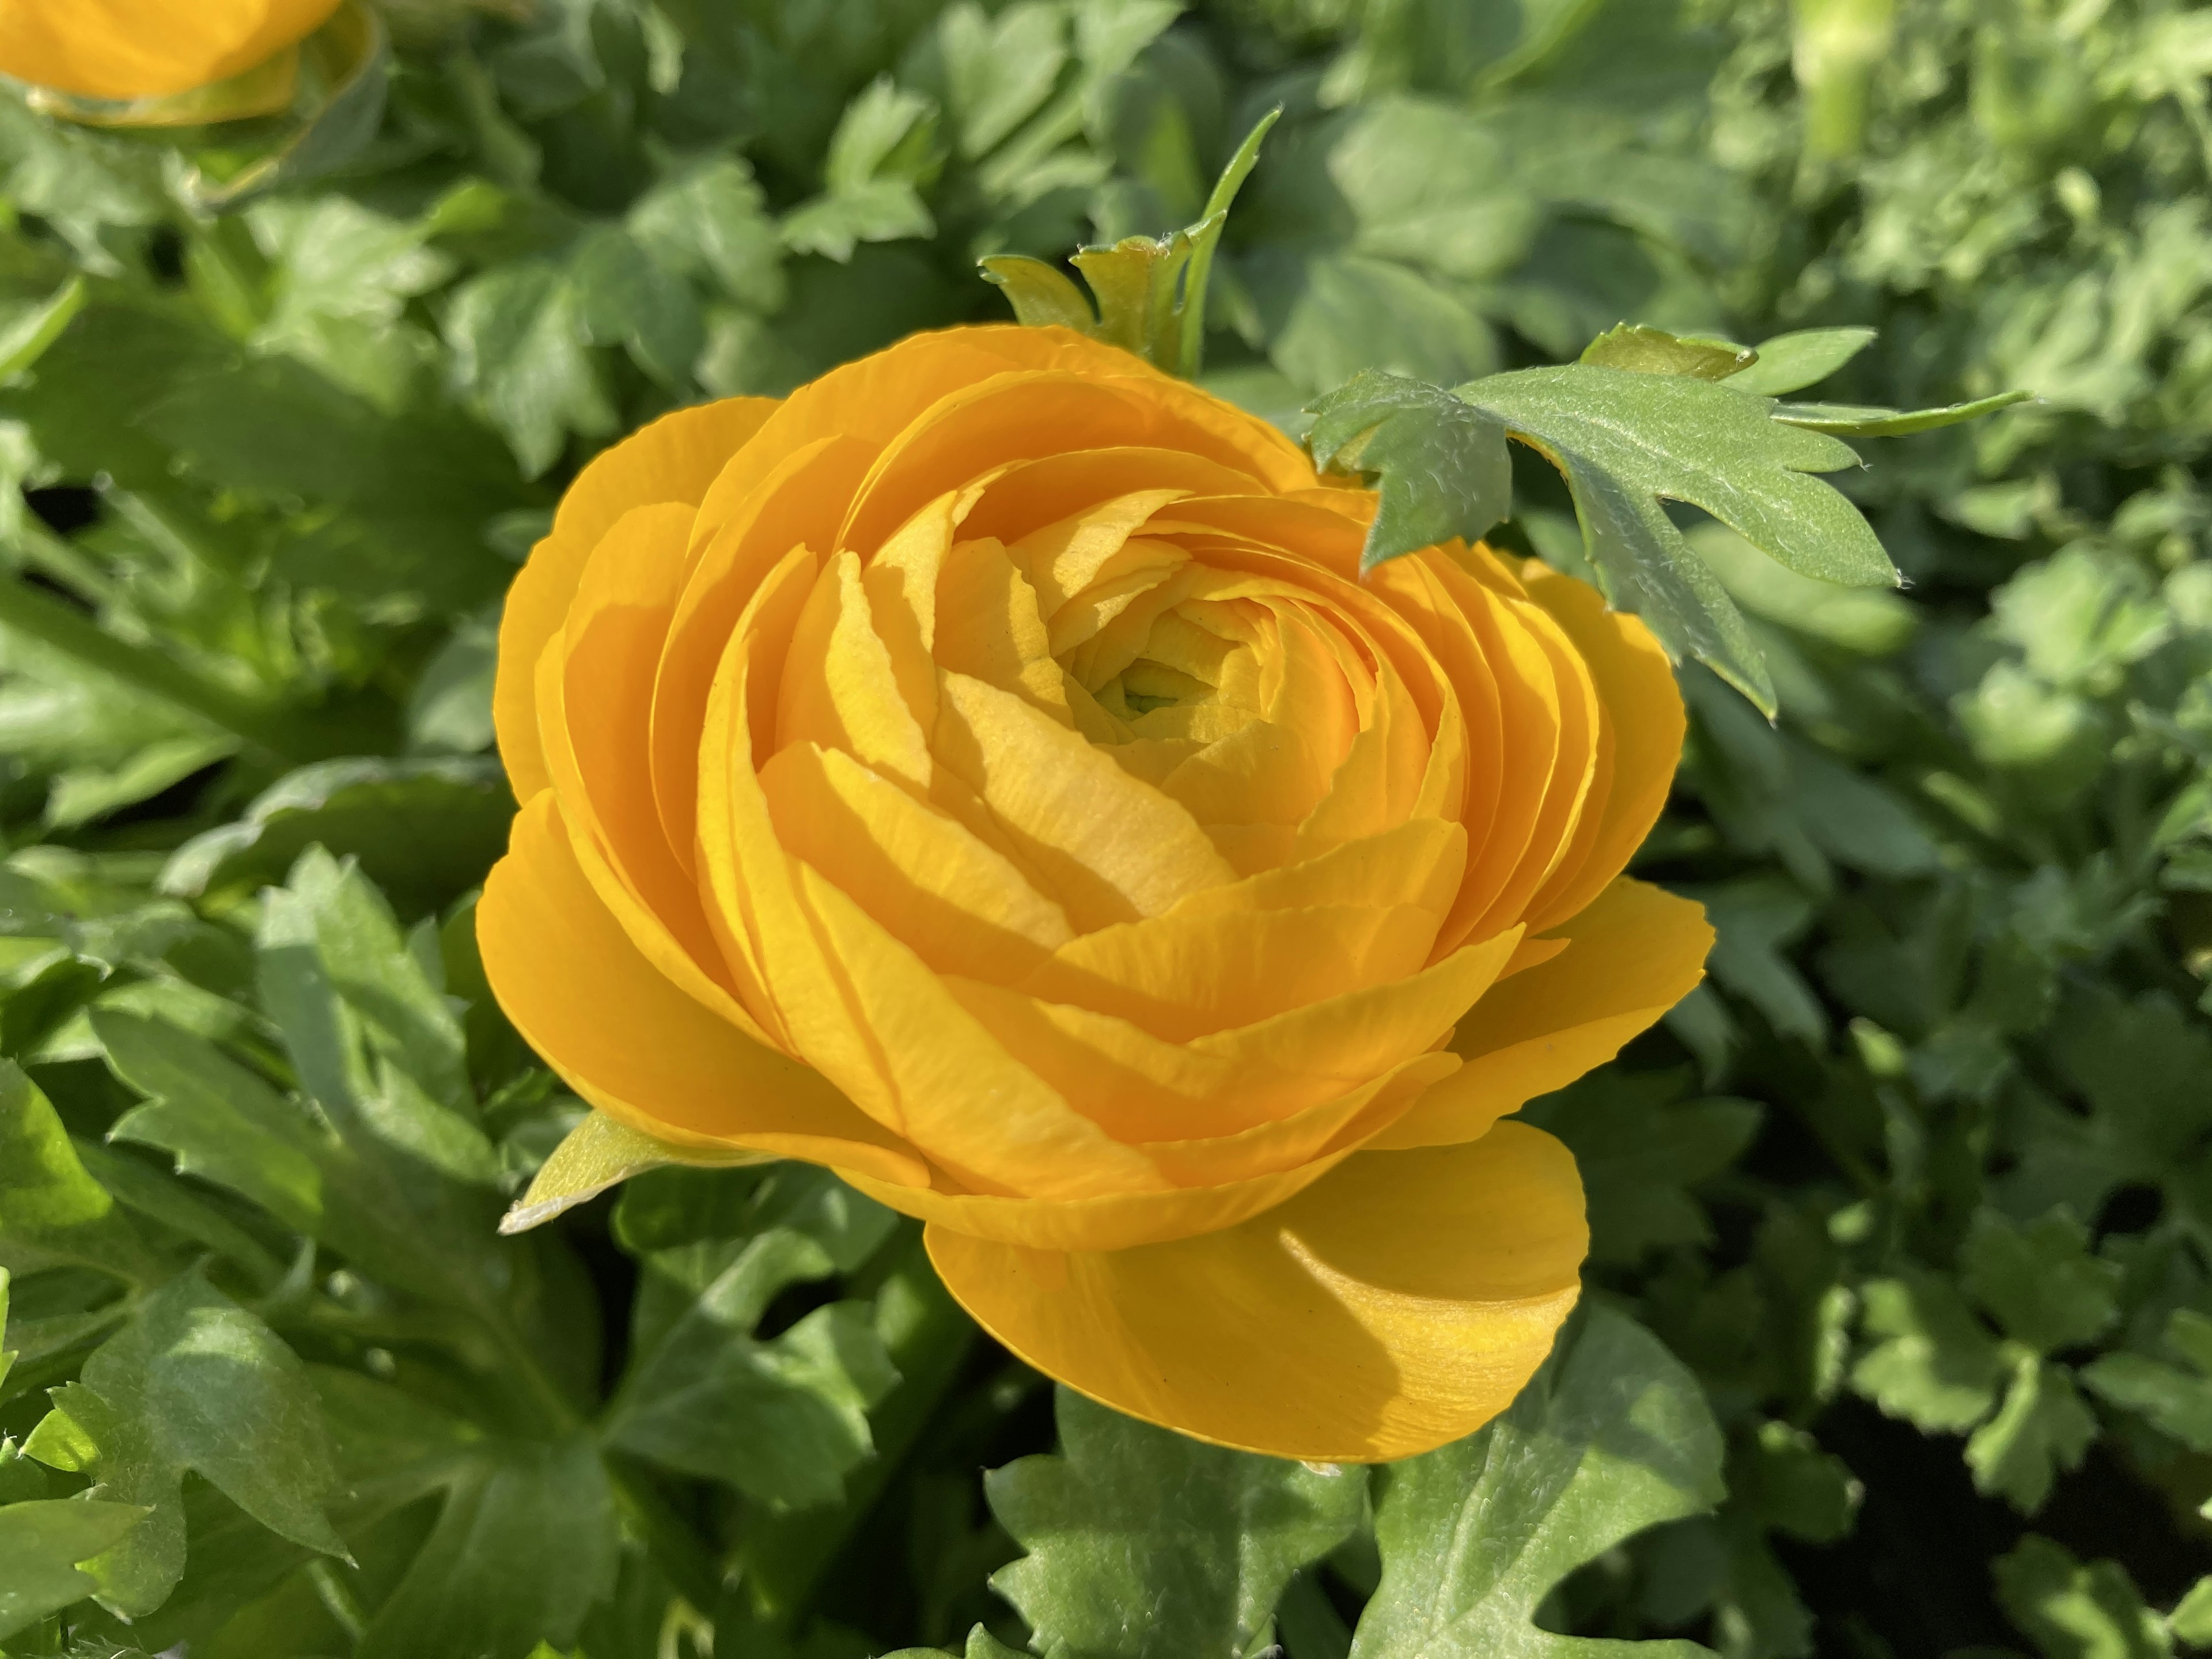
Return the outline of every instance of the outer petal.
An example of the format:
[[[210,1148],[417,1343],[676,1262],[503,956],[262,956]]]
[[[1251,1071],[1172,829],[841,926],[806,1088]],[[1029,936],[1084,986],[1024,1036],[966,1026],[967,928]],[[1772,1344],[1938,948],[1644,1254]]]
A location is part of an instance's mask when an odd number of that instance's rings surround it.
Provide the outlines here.
[[[1617,876],[1650,830],[1665,805],[1680,757],[1686,726],[1685,710],[1672,667],[1659,643],[1639,619],[1607,608],[1601,596],[1587,584],[1546,569],[1531,560],[1522,573],[1531,599],[1545,608],[1567,633],[1595,681],[1603,710],[1600,781],[1585,805],[1574,847],[1532,902],[1528,921],[1532,932],[1548,931],[1583,908]]]
[[[117,100],[167,96],[229,79],[304,39],[338,9],[339,0],[0,0],[0,75],[82,97]]]
[[[744,1036],[658,974],[605,908],[579,866],[553,794],[542,792],[518,816],[511,850],[490,875],[477,912],[485,970],[501,1005],[528,1042],[586,1101],[633,1127],[681,1144],[744,1147],[861,1171],[896,1186],[927,1182],[928,1171],[911,1149],[860,1112],[815,1071]]]
[[[534,671],[545,644],[562,626],[590,555],[607,531],[631,508],[668,501],[696,506],[727,460],[779,406],[772,398],[735,398],[668,414],[597,457],[580,474],[561,501],[551,532],[538,543],[507,593],[500,633],[494,708],[501,753],[518,800],[525,801],[550,784],[538,733]]]
[[[1506,1124],[1468,1146],[1354,1158],[1296,1198],[1238,1226],[1176,1243],[1101,1255],[1073,1255],[988,1243],[933,1224],[926,1238],[947,1288],[994,1336],[1036,1368],[1116,1409],[1215,1443],[1309,1461],[1375,1462],[1415,1455],[1473,1431],[1505,1407],[1541,1362],[1578,1293],[1578,1267],[1588,1246],[1582,1192],[1571,1154],[1551,1137],[1525,1125]]]
[[[1623,877],[1559,931],[1569,941],[1565,951],[1500,981],[1461,1020],[1450,1047],[1468,1061],[1458,1073],[1441,1082],[1371,1145],[1393,1149],[1453,1145],[1484,1136],[1499,1118],[1531,1099],[1559,1088],[1606,1061],[1698,985],[1714,936],[1700,906],[1649,884]]]

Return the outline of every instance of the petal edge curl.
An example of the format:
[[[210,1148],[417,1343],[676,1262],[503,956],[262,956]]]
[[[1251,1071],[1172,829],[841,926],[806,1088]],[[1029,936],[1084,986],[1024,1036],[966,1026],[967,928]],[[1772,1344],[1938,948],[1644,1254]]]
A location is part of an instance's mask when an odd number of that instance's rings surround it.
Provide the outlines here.
[[[1610,1059],[1698,985],[1714,935],[1700,906],[1649,884],[1620,877],[1554,934],[1565,934],[1569,948],[1497,982],[1461,1021],[1449,1047],[1467,1061],[1370,1144],[1379,1149],[1401,1149],[1460,1144],[1488,1133],[1498,1119],[1529,1100],[1562,1087]]]

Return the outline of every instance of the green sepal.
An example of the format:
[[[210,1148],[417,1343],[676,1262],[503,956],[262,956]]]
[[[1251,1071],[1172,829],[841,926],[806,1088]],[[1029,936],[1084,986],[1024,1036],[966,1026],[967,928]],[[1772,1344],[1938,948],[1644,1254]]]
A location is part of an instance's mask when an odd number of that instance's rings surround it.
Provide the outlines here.
[[[1231,204],[1255,163],[1261,143],[1283,112],[1279,106],[1261,118],[1224,168],[1197,221],[1160,239],[1133,235],[1108,246],[1084,247],[1071,258],[1092,292],[1088,299],[1071,279],[1046,263],[1024,256],[992,256],[979,261],[983,276],[1006,291],[1018,321],[1026,325],[1060,325],[1127,349],[1167,372],[1194,379],[1201,366],[1206,291],[1212,262]]]
[[[979,261],[985,279],[1003,289],[1021,325],[1028,326],[1063,326],[1087,334],[1097,333],[1097,315],[1079,287],[1063,272],[1042,260],[1023,255],[998,255]]]
[[[540,1169],[526,1192],[501,1220],[499,1231],[510,1236],[533,1229],[635,1176],[672,1165],[729,1168],[775,1161],[772,1155],[737,1148],[715,1151],[672,1145],[641,1133],[595,1110],[565,1137]]]

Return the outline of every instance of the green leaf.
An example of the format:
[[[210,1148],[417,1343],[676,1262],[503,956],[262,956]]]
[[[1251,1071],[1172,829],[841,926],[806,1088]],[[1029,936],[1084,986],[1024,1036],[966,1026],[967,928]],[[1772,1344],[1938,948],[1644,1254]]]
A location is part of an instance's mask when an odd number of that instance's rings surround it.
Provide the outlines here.
[[[590,1607],[612,1591],[617,1567],[618,1540],[613,1495],[592,1437],[580,1434],[550,1445],[495,1442],[470,1463],[447,1493],[434,1527],[361,1637],[356,1659],[477,1659],[483,1655],[526,1655],[541,1639],[568,1648]]]
[[[1963,1255],[1965,1286],[2008,1334],[2044,1354],[2095,1340],[2116,1321],[2119,1313],[2120,1268],[2088,1254],[2088,1231],[2064,1210],[2055,1211],[2022,1229],[1993,1211],[1985,1209],[1977,1213]]]
[[[929,236],[937,226],[917,187],[935,174],[937,112],[930,100],[884,76],[872,82],[847,108],[830,142],[824,164],[824,192],[787,215],[782,228],[783,242],[795,252],[819,253],[841,263],[850,259],[857,244]]]
[[[1237,275],[1250,292],[1254,328],[1275,367],[1309,395],[1340,385],[1370,368],[1445,385],[1487,371],[1499,362],[1498,339],[1484,313],[1496,306],[1495,289],[1530,249],[1544,215],[1526,176],[1526,158],[1472,111],[1443,100],[1391,95],[1291,124],[1255,178],[1236,224]]]
[[[566,1136],[542,1165],[526,1192],[501,1220],[499,1231],[508,1236],[529,1231],[639,1174],[669,1166],[735,1167],[774,1161],[771,1155],[732,1148],[722,1152],[661,1141],[595,1110]]]
[[[112,1552],[149,1513],[144,1508],[102,1501],[44,1500],[0,1506],[0,1560],[8,1564],[5,1577],[0,1579],[0,1639],[5,1639],[47,1616],[91,1595],[97,1581],[76,1565]]]
[[[610,1443],[685,1473],[727,1482],[763,1500],[793,1507],[835,1501],[844,1480],[874,1449],[866,1413],[897,1380],[864,1304],[848,1302],[817,1309],[770,1341],[752,1334],[774,1297],[790,1285],[830,1276],[841,1266],[819,1242],[802,1233],[773,1225],[744,1243],[655,1340],[641,1340],[635,1363],[609,1411],[605,1429]]]
[[[2164,1623],[2143,1604],[2139,1591],[2121,1564],[2108,1560],[2083,1565],[2062,1547],[2032,1533],[1993,1565],[1997,1599],[2014,1624],[2032,1638],[2045,1659],[2166,1659],[2172,1649]]]
[[[572,254],[568,278],[577,296],[579,316],[587,342],[596,345],[623,345],[636,365],[672,392],[684,393],[691,387],[691,371],[704,343],[704,325],[691,288],[642,241],[620,228],[603,226],[586,235]]]
[[[1850,1371],[1851,1386],[1890,1416],[1906,1419],[1926,1432],[1961,1431],[1981,1421],[1996,1403],[1996,1389],[2004,1369],[1998,1346],[1985,1332],[1951,1281],[1922,1270],[1910,1269],[1897,1277],[1869,1280],[1862,1289],[1864,1328],[1877,1342]]]
[[[2199,1648],[2212,1646],[2212,1575],[2199,1579],[2179,1602],[2166,1619],[2172,1634],[2185,1644]]]
[[[1687,535],[1693,550],[1717,573],[1732,598],[1750,615],[1863,656],[1884,656],[1899,650],[1913,637],[1923,622],[1923,613],[1905,595],[1893,590],[1838,587],[1827,582],[1799,574],[1771,560],[1729,528],[1715,521],[1695,526]]]
[[[627,222],[636,239],[665,262],[689,275],[712,282],[733,301],[766,313],[781,308],[787,296],[781,249],[761,189],[746,163],[736,156],[718,156],[662,180],[632,205]]]
[[[409,701],[408,748],[414,753],[433,755],[473,755],[491,748],[495,738],[492,706],[496,653],[496,617],[480,616],[464,619],[424,669]],[[389,893],[394,883],[381,881]],[[357,855],[366,849],[348,848]]]
[[[1702,903],[1718,938],[1707,963],[1713,979],[1758,1010],[1777,1032],[1816,1047],[1825,1042],[1827,1018],[1820,1003],[1786,953],[1787,947],[1804,933],[1814,910],[1796,884],[1778,872],[1770,871],[1709,886],[1684,884],[1675,890]]]
[[[342,866],[318,848],[302,857],[289,889],[272,890],[264,898],[258,951],[261,1001],[279,1025],[303,1086],[357,1152],[372,1143],[401,1161],[392,1175],[408,1166],[468,1185],[498,1187],[502,1176],[501,1161],[479,1124],[460,1020],[429,974],[442,971],[432,943],[418,954],[373,885],[351,865]]]
[[[1758,353],[1731,343],[1694,337],[1679,337],[1649,325],[1623,323],[1593,339],[1578,359],[1583,364],[1638,373],[1682,375],[1702,380],[1722,380],[1739,374],[1754,365]]]
[[[94,1029],[116,1076],[147,1098],[119,1117],[110,1134],[116,1140],[155,1147],[172,1154],[180,1172],[206,1179],[250,1199],[296,1231],[313,1236],[320,1231],[325,1206],[325,1161],[329,1139],[306,1113],[212,1045],[165,1022],[118,1011],[99,1010],[93,1014]]]
[[[996,1638],[984,1626],[978,1624],[971,1628],[965,1646],[957,1659],[1031,1659],[1025,1650],[1009,1647]],[[946,1659],[950,1650],[938,1648],[908,1648],[883,1656],[883,1659]]]
[[[1586,1650],[1581,1639],[1553,1634],[1534,1624],[1539,1606],[1574,1571],[1648,1527],[1705,1512],[1722,1498],[1722,1439],[1697,1380],[1652,1336],[1622,1315],[1597,1304],[1571,1323],[1559,1347],[1513,1405],[1491,1425],[1468,1439],[1390,1467],[1380,1478],[1375,1516],[1383,1577],[1357,1629],[1352,1659],[1420,1654],[1426,1659],[1492,1659],[1498,1655],[1565,1656]],[[1698,1659],[1705,1649],[1679,1639],[1622,1648],[1650,1659]]]
[[[2212,1319],[2189,1309],[2178,1309],[2170,1315],[2163,1334],[2166,1346],[2187,1363],[2179,1366],[2145,1354],[2124,1351],[2104,1354],[2082,1369],[2081,1380],[2091,1391],[2114,1406],[2137,1413],[2163,1432],[2199,1453],[2212,1453]]]
[[[935,58],[923,71],[947,110],[959,155],[972,160],[981,158],[1011,137],[1048,100],[1069,60],[1067,14],[1062,7],[1018,4],[995,17],[971,1],[941,11],[928,44]]]
[[[151,1516],[112,1550],[87,1561],[102,1603],[124,1617],[139,1617],[160,1607],[183,1574],[185,1553],[182,1479],[187,1470],[200,1475],[261,1525],[298,1545],[343,1559],[348,1553],[325,1513],[338,1484],[319,1403],[299,1359],[258,1319],[216,1291],[196,1273],[179,1277],[146,1300],[131,1322],[87,1360],[81,1381],[54,1391],[54,1411],[27,1442],[27,1452],[51,1466],[94,1474],[95,1497],[151,1509]]]
[[[514,811],[513,799],[496,760],[471,757],[416,760],[356,758],[326,761],[289,773],[256,798],[237,820],[191,838],[173,854],[160,878],[161,891],[194,898],[240,895],[283,881],[309,845],[356,860],[408,915],[442,908],[480,882],[505,847]]]
[[[4,1389],[8,1375],[18,1356],[16,1352],[8,1350],[5,1346],[9,1297],[13,1276],[8,1268],[0,1266],[0,1389]]]
[[[688,1282],[687,1300],[726,1267],[738,1241],[778,1228],[795,1231],[822,1248],[838,1273],[852,1273],[884,1246],[899,1223],[896,1213],[856,1191],[825,1169],[795,1162],[726,1171],[675,1167],[646,1174],[627,1186],[615,1210],[613,1233],[626,1249],[652,1257],[653,1279],[673,1271]],[[677,1256],[667,1253],[706,1241],[726,1242],[702,1259]]]
[[[245,1273],[255,1285],[272,1290],[285,1278],[285,1265],[262,1243],[209,1197],[143,1159],[117,1152],[108,1146],[80,1139],[74,1144],[88,1172],[128,1208],[176,1237],[207,1249]]]
[[[2092,1149],[2113,1181],[2171,1182],[2194,1164],[2196,1148],[2212,1125],[2212,1097],[2191,1081],[2212,1072],[2212,1034],[2162,993],[2144,993],[2131,1000],[2100,984],[2069,996],[2049,1026],[2047,1045],[2061,1074],[2091,1109],[2087,1126],[2089,1147],[2065,1147],[2063,1156],[2078,1166]],[[2084,1211],[2103,1198],[2101,1185],[2076,1204]]]
[[[361,1111],[379,1132],[451,1140],[453,1131],[413,1104],[379,1100],[396,1073],[410,1080],[445,1116],[473,1131],[474,1094],[466,1073],[465,1033],[455,1012],[430,975],[442,969],[402,933],[388,904],[358,868],[317,847],[301,856],[287,887],[267,894],[257,945],[263,1006],[283,1028],[305,1087],[327,1109]]]
[[[1770,1420],[1760,1424],[1754,1436],[1730,1462],[1728,1481],[1731,1500],[1746,1504],[1765,1527],[1812,1543],[1830,1543],[1850,1534],[1864,1489],[1843,1461],[1822,1450],[1812,1434],[1787,1423]]]
[[[509,446],[526,475],[535,477],[552,467],[571,432],[590,438],[606,438],[620,423],[588,353],[581,299],[563,269],[547,260],[497,266],[459,288],[444,313],[444,329],[457,378]]]
[[[1978,1491],[2002,1495],[2024,1515],[2040,1509],[2058,1472],[2077,1467],[2099,1431],[2095,1417],[2081,1401],[2068,1370],[2032,1354],[2021,1354],[2015,1361],[2013,1377],[1997,1412],[1970,1436],[1965,1455]]]
[[[264,1006],[278,1027],[295,1073],[313,1104],[289,1103],[204,1040],[155,1021],[111,1024],[106,1011],[96,1018],[118,1073],[155,1099],[119,1121],[118,1136],[163,1147],[190,1168],[265,1206],[289,1226],[319,1239],[382,1283],[486,1318],[508,1316],[497,1287],[510,1282],[498,1256],[494,1189],[503,1181],[501,1160],[478,1123],[460,1022],[431,977],[441,953],[429,929],[409,940],[361,874],[315,851],[301,860],[292,886],[264,896],[256,965]]]
[[[2032,398],[2035,394],[2024,390],[2014,390],[1966,403],[1916,410],[1814,403],[1785,403],[1776,405],[1772,416],[1778,422],[1810,430],[1846,436],[1903,436],[1972,420]]]
[[[0,1057],[0,1249],[11,1269],[22,1273],[59,1263],[79,1263],[143,1283],[160,1276],[160,1265],[111,1195],[86,1173],[58,1115],[46,1097],[13,1061]]]
[[[994,1514],[1028,1553],[993,1577],[992,1586],[1028,1620],[1038,1650],[1079,1659],[1181,1659],[1195,1654],[1244,1655],[1256,1644],[1292,1574],[1335,1547],[1358,1527],[1364,1506],[1365,1472],[1355,1467],[1310,1467],[1204,1445],[1127,1418],[1061,1388],[1055,1395],[1060,1451],[1023,1459],[988,1474],[985,1485]]]
[[[1583,525],[1587,556],[1616,603],[1638,612],[1675,653],[1696,655],[1751,694],[1765,684],[1735,607],[1659,505],[1665,499],[1699,506],[1793,571],[1850,586],[1895,586],[1898,574],[1865,520],[1848,500],[1814,475],[1858,465],[1848,446],[1772,420],[1771,401],[1684,376],[1640,374],[1580,365],[1510,372],[1459,388],[1455,395],[1502,419],[1513,437],[1538,449],[1565,474]]]
[[[1511,467],[1501,422],[1451,395],[1419,382],[1370,369],[1310,406],[1316,417],[1306,440],[1317,469],[1372,478],[1382,501],[1362,550],[1362,569],[1455,538],[1474,543],[1510,512]]]
[[[1212,266],[1233,205],[1257,162],[1263,143],[1280,118],[1283,106],[1279,104],[1259,118],[1225,165],[1194,224],[1186,230],[1192,245],[1177,323],[1177,373],[1186,380],[1195,380],[1202,367],[1207,307]]]
[[[1583,1179],[1591,1226],[1591,1260],[1632,1266],[1655,1248],[1711,1243],[1715,1235],[1705,1212],[1689,1189],[1730,1165],[1755,1137],[1764,1114],[1749,1101],[1720,1098],[1684,1100],[1685,1079],[1673,1073],[1621,1073],[1607,1068],[1525,1107],[1519,1115],[1556,1135],[1573,1151]]]
[[[1874,342],[1877,331],[1862,326],[1796,331],[1759,343],[1756,361],[1730,377],[1736,389],[1778,398],[1808,386],[1836,373]]]

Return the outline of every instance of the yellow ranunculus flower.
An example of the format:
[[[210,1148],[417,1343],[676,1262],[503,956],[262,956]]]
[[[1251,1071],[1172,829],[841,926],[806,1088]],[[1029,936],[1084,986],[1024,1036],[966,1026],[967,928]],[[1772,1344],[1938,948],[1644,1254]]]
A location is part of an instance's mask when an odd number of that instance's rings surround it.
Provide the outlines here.
[[[0,0],[0,76],[75,97],[121,102],[170,97],[239,76],[296,46],[337,10],[343,0]],[[275,105],[278,108],[289,95],[289,75]]]
[[[1660,810],[1678,759],[1684,715],[1666,659],[1644,628],[1571,579],[1463,548],[1431,550],[1358,577],[1370,492],[1328,486],[1273,428],[1115,349],[1061,330],[1004,326],[920,335],[775,401],[742,398],[672,414],[587,467],[510,592],[501,641],[497,729],[523,810],[478,913],[490,982],[520,1030],[580,1094],[615,1119],[669,1141],[811,1159],[927,1225],[928,1249],[951,1291],[991,1333],[1043,1371],[1119,1409],[1214,1442],[1314,1461],[1389,1460],[1462,1436],[1504,1407],[1539,1364],[1575,1298],[1587,1236],[1574,1162],[1551,1137],[1499,1117],[1604,1060],[1695,985],[1711,937],[1697,906],[1618,874]]]

